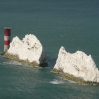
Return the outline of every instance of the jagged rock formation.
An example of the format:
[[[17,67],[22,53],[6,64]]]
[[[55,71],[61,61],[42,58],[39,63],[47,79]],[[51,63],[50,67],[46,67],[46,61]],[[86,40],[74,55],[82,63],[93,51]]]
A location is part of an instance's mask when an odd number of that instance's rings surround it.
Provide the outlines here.
[[[68,79],[71,80],[81,83],[86,84],[95,84],[97,83],[98,85],[99,81],[99,71],[95,64],[94,60],[92,59],[91,55],[87,56],[84,52],[80,51],[76,51],[78,52],[72,54],[68,52],[66,52],[64,47],[61,47],[59,51],[58,57],[55,65],[52,71],[52,72],[61,74]]]
[[[24,37],[23,40],[20,40],[17,36],[13,38],[12,42],[10,43],[10,47],[7,51],[3,56],[7,58],[15,60],[20,62],[26,64],[34,66],[46,66],[47,64],[46,55],[42,45],[35,35],[29,34],[30,35],[25,35],[25,39]]]

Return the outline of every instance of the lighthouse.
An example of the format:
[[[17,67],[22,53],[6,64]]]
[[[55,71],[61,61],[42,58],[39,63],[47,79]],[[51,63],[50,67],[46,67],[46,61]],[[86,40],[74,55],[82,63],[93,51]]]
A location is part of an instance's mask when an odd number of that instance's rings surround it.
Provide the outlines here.
[[[12,29],[8,27],[4,27],[4,52],[5,52],[9,49],[10,43],[11,30]]]

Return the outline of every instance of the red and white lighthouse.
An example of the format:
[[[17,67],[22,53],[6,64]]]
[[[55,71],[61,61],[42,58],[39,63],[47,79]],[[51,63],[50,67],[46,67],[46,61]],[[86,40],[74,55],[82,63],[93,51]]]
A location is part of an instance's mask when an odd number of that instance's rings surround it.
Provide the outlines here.
[[[4,52],[5,52],[9,49],[10,43],[11,30],[11,28],[5,27],[4,28]]]

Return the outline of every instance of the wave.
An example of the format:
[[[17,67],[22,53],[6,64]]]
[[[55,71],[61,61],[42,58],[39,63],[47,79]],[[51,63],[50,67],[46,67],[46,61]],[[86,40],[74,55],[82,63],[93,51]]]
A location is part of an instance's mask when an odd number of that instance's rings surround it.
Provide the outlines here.
[[[70,83],[77,83],[77,82],[70,80],[67,81]]]
[[[48,83],[55,84],[64,84],[64,81],[56,80],[58,79],[54,79]]]
[[[3,62],[3,64],[14,65],[22,65],[22,64],[18,62],[13,60],[8,60],[10,61]]]

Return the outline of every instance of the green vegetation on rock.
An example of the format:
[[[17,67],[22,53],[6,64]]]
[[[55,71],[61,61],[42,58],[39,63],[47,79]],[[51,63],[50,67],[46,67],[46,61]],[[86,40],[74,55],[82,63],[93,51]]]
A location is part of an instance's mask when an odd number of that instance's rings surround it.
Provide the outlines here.
[[[19,59],[18,55],[8,54],[10,53],[7,53],[3,54],[4,57],[9,59],[17,61],[23,64],[29,65],[30,66],[39,67],[44,65],[45,66],[46,65],[47,67],[47,63],[42,64],[38,64],[36,61],[30,62],[27,60],[23,60]]]
[[[65,73],[61,70],[53,69],[51,72],[55,73],[60,74],[65,78],[69,80],[71,80],[77,82],[81,84],[91,85],[98,84],[99,86],[99,83],[96,82],[86,81],[83,79],[78,77],[74,77],[73,75],[66,73]]]

